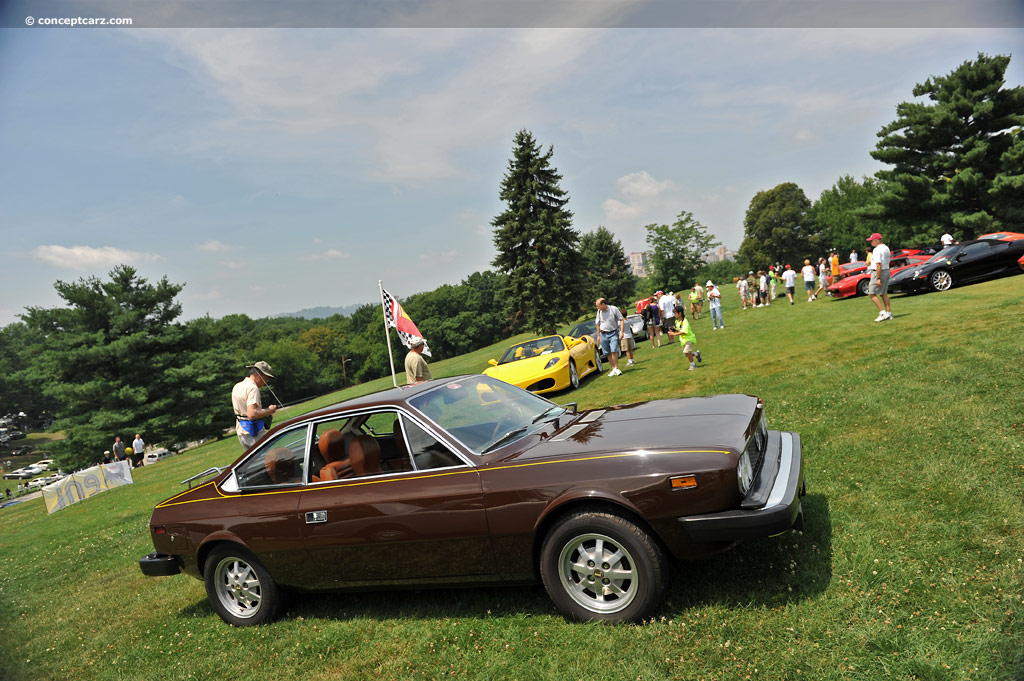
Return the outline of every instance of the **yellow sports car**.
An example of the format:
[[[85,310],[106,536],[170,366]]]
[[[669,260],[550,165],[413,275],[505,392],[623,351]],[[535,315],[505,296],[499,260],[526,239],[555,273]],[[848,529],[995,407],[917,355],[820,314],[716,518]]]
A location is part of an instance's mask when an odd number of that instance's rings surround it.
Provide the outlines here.
[[[603,366],[592,337],[576,338],[569,336],[554,335],[535,339],[512,346],[505,351],[500,360],[489,359],[490,368],[484,370],[484,374],[536,393],[542,393],[560,390],[568,387],[577,388],[581,378],[593,372],[601,372]]]

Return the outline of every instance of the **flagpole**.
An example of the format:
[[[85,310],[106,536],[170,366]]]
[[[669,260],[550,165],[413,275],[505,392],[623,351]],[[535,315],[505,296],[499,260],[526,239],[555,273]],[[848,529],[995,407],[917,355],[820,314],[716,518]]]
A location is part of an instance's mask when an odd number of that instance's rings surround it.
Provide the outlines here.
[[[386,341],[389,357],[389,363],[392,375],[394,387],[398,387],[397,382],[393,359],[392,349],[390,345],[390,337],[387,322],[387,318],[383,294],[382,281],[378,279],[379,290],[382,308],[382,313],[384,316],[384,322]]]

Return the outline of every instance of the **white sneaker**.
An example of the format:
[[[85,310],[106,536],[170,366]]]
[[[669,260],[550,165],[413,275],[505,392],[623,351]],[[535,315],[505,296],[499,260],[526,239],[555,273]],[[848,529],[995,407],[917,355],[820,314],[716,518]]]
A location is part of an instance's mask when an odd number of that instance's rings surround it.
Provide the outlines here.
[[[634,366],[635,363],[633,359],[629,359],[627,362],[627,367],[630,366]]]
[[[622,372],[617,368],[615,368],[608,372],[607,376],[611,377],[612,376],[616,376],[621,375]]]
[[[883,311],[878,314],[878,315],[874,320],[874,322],[880,322],[885,320],[886,319],[885,312]]]
[[[759,308],[763,307],[763,304],[760,304],[756,305],[757,308]]]
[[[692,364],[691,364],[688,369],[688,371],[693,371],[695,370],[695,366]]]
[[[886,315],[885,320],[891,320],[893,319],[893,315],[888,311],[885,312]]]

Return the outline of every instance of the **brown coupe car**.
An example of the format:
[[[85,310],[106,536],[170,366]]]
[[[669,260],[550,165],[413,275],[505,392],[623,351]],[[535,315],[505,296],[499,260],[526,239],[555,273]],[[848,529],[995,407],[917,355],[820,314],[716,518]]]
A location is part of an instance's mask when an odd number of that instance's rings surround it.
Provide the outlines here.
[[[158,504],[149,525],[156,551],[139,560],[143,573],[154,577],[183,573],[204,580],[211,605],[227,623],[247,626],[271,620],[281,604],[279,585],[300,590],[370,589],[469,584],[528,584],[541,580],[556,606],[569,617],[584,620],[629,621],[651,616],[668,587],[672,559],[689,559],[726,549],[740,539],[775,535],[801,525],[804,483],[799,435],[767,430],[762,401],[747,395],[723,395],[628,404],[579,412],[486,376],[463,376],[365,396],[293,419],[272,429],[241,458],[209,480]]]

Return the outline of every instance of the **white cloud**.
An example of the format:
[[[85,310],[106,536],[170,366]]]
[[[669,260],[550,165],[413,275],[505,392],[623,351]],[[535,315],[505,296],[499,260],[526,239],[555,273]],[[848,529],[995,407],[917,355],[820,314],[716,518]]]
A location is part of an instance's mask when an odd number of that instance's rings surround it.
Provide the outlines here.
[[[322,253],[304,256],[303,260],[314,261],[320,261],[342,259],[351,257],[350,253],[340,251],[332,248]]]
[[[245,261],[239,261],[223,260],[218,262],[223,266],[229,269],[235,269],[233,270],[241,269],[245,267]]]
[[[639,227],[641,222],[645,223],[666,218],[661,213],[679,203],[679,188],[670,180],[657,180],[645,170],[624,175],[616,180],[618,198],[610,198],[601,203],[605,218],[611,228],[617,231],[631,227]]]
[[[194,293],[190,296],[197,301],[207,302],[222,300],[224,297],[222,293],[215,289],[211,289],[205,292]]]
[[[98,248],[78,245],[70,247],[55,245],[43,245],[36,248],[33,252],[33,256],[39,260],[52,265],[82,271],[91,271],[113,267],[120,264],[136,265],[142,263],[151,263],[160,260],[161,256],[150,253],[130,251],[107,246]]]
[[[210,252],[228,252],[232,247],[217,240],[212,239],[203,243],[198,246],[199,250]]]

